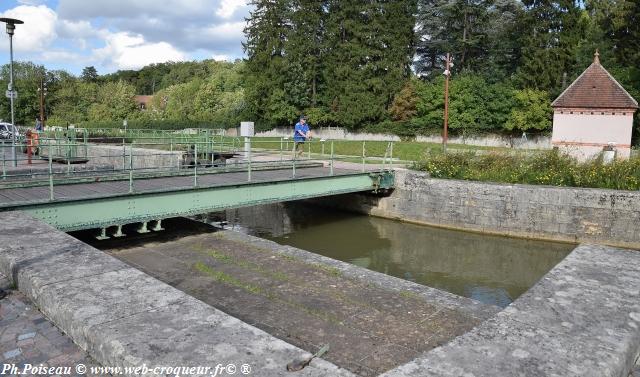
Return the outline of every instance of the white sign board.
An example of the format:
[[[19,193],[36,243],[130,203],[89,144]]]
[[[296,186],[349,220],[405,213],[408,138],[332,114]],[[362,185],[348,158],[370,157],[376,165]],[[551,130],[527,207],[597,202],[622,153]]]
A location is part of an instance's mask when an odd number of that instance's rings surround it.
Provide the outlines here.
[[[240,131],[240,136],[247,137],[252,137],[255,135],[254,126],[254,122],[241,122]]]
[[[17,91],[13,91],[7,90],[5,93],[6,98],[10,98],[17,99],[18,97],[18,93]]]

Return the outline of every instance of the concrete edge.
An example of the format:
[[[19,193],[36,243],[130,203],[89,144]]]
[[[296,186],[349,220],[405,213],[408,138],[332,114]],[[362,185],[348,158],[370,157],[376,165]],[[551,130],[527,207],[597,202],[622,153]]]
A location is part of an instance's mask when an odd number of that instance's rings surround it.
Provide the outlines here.
[[[286,376],[286,363],[298,358],[309,357],[309,353],[239,320],[149,276],[88,245],[40,221],[20,212],[1,212],[0,219],[3,225],[0,234],[0,272],[9,277],[17,286],[42,312],[45,316],[99,363],[109,367],[146,366],[212,366],[246,362],[252,366],[254,373],[263,376]],[[322,359],[317,359],[297,374],[301,376],[353,376],[350,372]]]

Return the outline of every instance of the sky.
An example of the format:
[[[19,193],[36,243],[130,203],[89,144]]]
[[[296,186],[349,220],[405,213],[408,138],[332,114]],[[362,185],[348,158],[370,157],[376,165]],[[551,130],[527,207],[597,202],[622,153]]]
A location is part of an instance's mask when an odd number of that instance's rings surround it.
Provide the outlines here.
[[[78,76],[85,66],[94,66],[100,75],[123,69],[138,69],[152,63],[211,59],[232,61],[244,56],[241,43],[244,39],[243,30],[250,8],[247,0],[0,0],[0,17],[16,18],[24,21],[24,25],[17,25],[13,39],[14,61],[30,61],[50,69],[63,69]],[[9,37],[6,33],[4,24],[0,24],[0,65],[9,63]]]

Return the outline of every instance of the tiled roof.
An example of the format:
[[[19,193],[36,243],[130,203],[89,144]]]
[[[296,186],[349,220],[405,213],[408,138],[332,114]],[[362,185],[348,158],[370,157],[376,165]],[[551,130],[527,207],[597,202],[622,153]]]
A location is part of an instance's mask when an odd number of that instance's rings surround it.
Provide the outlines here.
[[[153,98],[155,96],[151,95],[136,95],[135,94],[134,99],[137,102],[135,103],[140,103],[149,104]]]
[[[638,103],[609,73],[599,62],[597,52],[594,61],[556,100],[552,103],[552,107],[572,108],[611,108],[634,109],[638,109]]]

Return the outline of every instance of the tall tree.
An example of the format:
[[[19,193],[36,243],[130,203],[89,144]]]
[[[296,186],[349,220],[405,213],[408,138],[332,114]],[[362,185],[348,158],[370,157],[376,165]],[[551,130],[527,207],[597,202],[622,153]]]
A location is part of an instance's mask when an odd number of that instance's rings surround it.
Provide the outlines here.
[[[524,11],[522,4],[519,0],[496,0],[489,6],[486,36],[487,36],[486,47],[486,56],[478,56],[473,71],[483,74],[489,82],[500,82],[510,79],[516,71],[520,56],[520,48],[517,37],[519,33],[517,21],[522,15]]]
[[[123,81],[105,83],[99,87],[96,94],[96,101],[88,108],[88,116],[90,121],[99,121],[122,120],[129,118],[136,115],[138,111],[134,100],[135,90],[134,86]]]
[[[395,2],[390,0],[370,2],[330,0],[328,6],[327,30],[325,39],[327,47],[325,66],[326,91],[324,97],[324,103],[329,107],[333,117],[338,124],[351,128],[357,128],[364,124],[377,122],[385,118],[394,96],[402,87],[409,75],[411,62],[413,57],[415,14],[416,3],[412,1]]]
[[[250,112],[260,120],[264,120],[271,125],[283,124],[295,117],[296,109],[289,105],[283,97],[285,77],[287,77],[287,62],[285,56],[286,37],[291,27],[290,22],[290,0],[254,0],[250,3],[254,9],[249,16],[245,30],[246,41],[243,46],[248,58],[246,64],[247,86],[246,94]],[[267,110],[275,107],[280,110],[275,112]]]
[[[43,66],[37,65],[31,62],[14,62],[13,66],[14,70],[14,88],[18,92],[18,96],[14,103],[14,112],[16,125],[32,125],[39,113],[39,99],[37,90],[40,86],[40,81],[44,78],[46,84],[50,84],[53,77]],[[10,100],[3,95],[0,98],[0,119],[7,121],[11,120]],[[0,74],[0,86],[7,88],[9,81],[9,63],[2,67]]]
[[[90,82],[94,83],[97,82],[98,78],[98,74],[96,68],[93,66],[88,66],[82,69],[81,78],[84,82]]]
[[[522,87],[548,91],[554,96],[560,93],[566,75],[572,76],[578,69],[576,63],[577,49],[584,34],[586,25],[581,17],[583,11],[578,0],[523,0],[525,10],[517,24],[520,30],[521,58],[518,70],[518,81]]]
[[[286,37],[287,41],[286,47],[289,78],[285,84],[287,91],[293,92],[294,96],[291,100],[295,106],[301,109],[308,107],[315,107],[319,105],[318,94],[322,89],[323,82],[322,75],[322,64],[326,48],[324,44],[326,11],[326,0],[291,0],[291,26]]]
[[[515,43],[511,43],[515,20],[521,9],[521,4],[515,0],[420,0],[417,19],[418,42],[417,47],[417,71],[424,76],[433,76],[434,71],[440,72],[443,67],[443,56],[451,52],[456,60],[455,71],[463,70],[481,72],[499,73],[501,77],[495,79],[505,78],[513,63]]]

